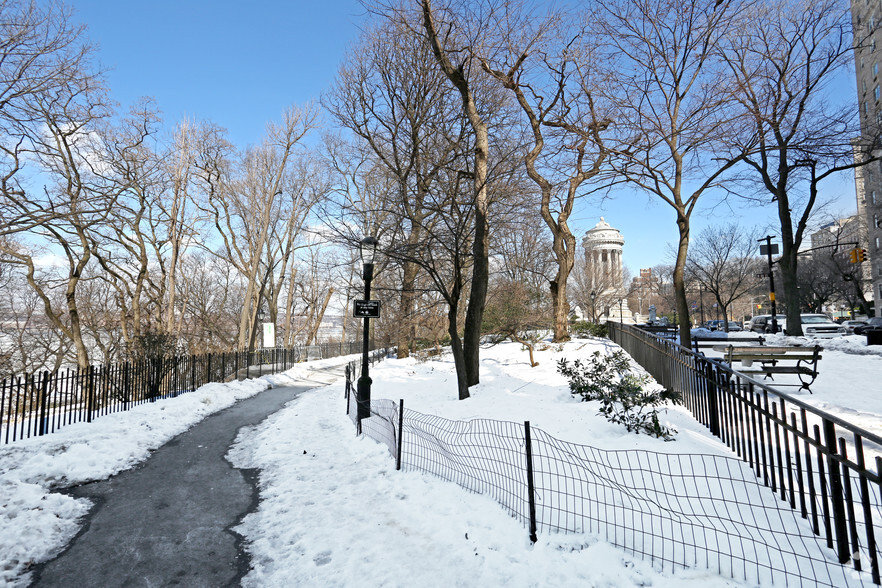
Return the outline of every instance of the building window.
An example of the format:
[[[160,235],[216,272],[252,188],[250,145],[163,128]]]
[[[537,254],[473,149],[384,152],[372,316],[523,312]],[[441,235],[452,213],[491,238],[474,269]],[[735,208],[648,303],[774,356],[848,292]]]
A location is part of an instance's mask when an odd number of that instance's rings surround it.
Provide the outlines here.
[[[874,78],[878,76],[878,71],[879,69],[878,62],[874,62],[873,67],[873,74]]]
[[[866,79],[861,81],[862,93],[866,93],[867,89],[866,83]]]
[[[874,214],[874,224],[875,228],[879,228],[880,226],[880,224],[878,214]]]
[[[874,99],[878,102],[882,93],[880,93],[880,86],[876,84],[873,91]]]
[[[871,192],[871,204],[875,205],[876,203],[876,191],[874,190],[872,191]]]

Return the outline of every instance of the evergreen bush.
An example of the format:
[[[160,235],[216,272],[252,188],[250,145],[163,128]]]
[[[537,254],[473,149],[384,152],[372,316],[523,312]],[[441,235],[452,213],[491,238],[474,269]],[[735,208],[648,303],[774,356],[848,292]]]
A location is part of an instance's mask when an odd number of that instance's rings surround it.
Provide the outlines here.
[[[606,356],[596,350],[584,365],[581,360],[575,360],[571,366],[566,357],[558,361],[558,371],[568,379],[571,393],[581,397],[582,401],[600,401],[599,414],[603,415],[611,422],[624,425],[629,432],[644,433],[671,441],[677,429],[663,426],[659,421],[657,407],[669,401],[675,404],[680,402],[680,395],[673,391],[663,389],[650,391],[644,389],[650,378],[646,375],[632,374],[630,361],[624,351],[620,350]]]

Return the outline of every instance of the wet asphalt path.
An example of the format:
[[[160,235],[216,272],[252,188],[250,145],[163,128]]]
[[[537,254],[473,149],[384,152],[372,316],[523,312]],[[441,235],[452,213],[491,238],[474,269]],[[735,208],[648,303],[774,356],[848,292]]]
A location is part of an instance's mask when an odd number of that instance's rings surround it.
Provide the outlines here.
[[[256,425],[303,392],[324,384],[333,379],[320,375],[313,381],[305,381],[295,386],[269,389],[208,417],[158,449],[142,464],[104,481],[86,484],[67,490],[72,496],[89,498],[94,504],[79,534],[57,558],[36,567],[32,586],[59,587],[144,587],[167,586],[207,587],[237,586],[250,567],[250,560],[242,545],[242,538],[231,530],[243,517],[256,508],[258,501],[257,470],[237,470],[224,458],[241,428]]]

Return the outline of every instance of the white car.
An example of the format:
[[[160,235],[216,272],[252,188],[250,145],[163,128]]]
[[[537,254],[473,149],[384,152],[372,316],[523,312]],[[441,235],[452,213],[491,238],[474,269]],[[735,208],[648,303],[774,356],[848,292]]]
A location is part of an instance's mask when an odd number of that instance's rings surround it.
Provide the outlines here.
[[[819,338],[832,338],[842,336],[846,334],[846,329],[841,325],[835,323],[827,316],[823,314],[801,314],[801,320],[803,332],[806,337]]]

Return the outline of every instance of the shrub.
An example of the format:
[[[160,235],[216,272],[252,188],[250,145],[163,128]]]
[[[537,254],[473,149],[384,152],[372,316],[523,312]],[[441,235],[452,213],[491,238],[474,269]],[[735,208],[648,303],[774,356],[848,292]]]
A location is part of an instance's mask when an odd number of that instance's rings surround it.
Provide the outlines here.
[[[611,422],[624,425],[629,432],[644,433],[671,441],[677,429],[663,426],[659,421],[657,407],[669,401],[677,404],[681,400],[678,393],[668,390],[645,391],[644,387],[650,379],[647,375],[638,375],[631,372],[630,361],[624,351],[619,350],[609,355],[604,355],[597,351],[593,353],[587,364],[583,364],[580,360],[575,360],[571,366],[564,357],[558,361],[558,371],[569,380],[571,394],[581,396],[582,401],[591,401],[596,400],[600,402],[599,414],[603,415]]]
[[[608,329],[606,325],[585,321],[578,321],[572,324],[572,331],[575,336],[582,338],[586,338],[590,336],[597,337],[608,338]]]

